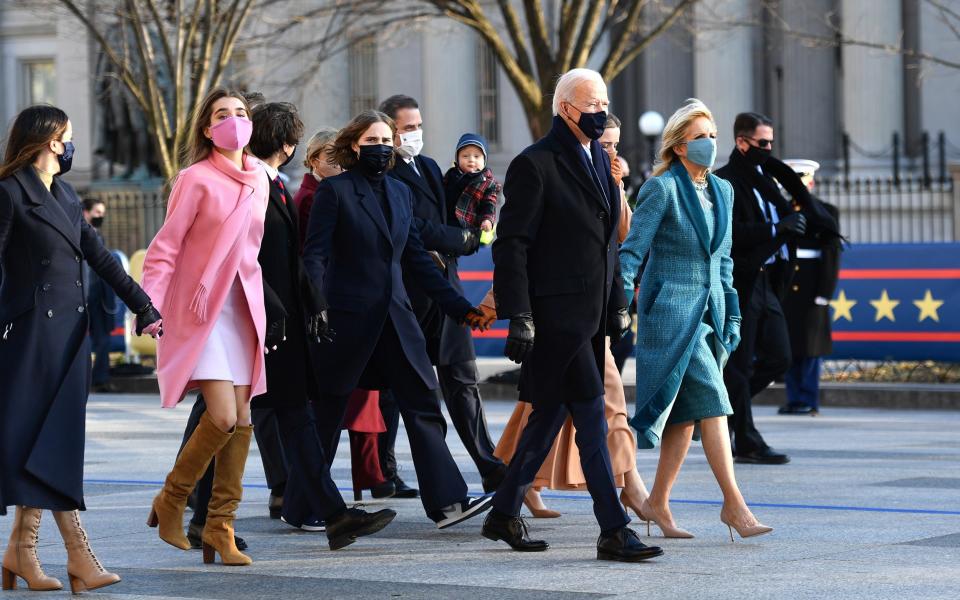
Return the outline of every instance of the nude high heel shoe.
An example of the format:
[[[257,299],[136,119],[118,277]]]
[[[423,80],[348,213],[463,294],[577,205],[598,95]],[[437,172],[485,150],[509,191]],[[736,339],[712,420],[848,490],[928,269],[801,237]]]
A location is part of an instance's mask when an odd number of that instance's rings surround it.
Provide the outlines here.
[[[641,509],[638,513],[639,518],[646,521],[647,529],[647,536],[651,536],[650,525],[653,521],[661,530],[665,538],[690,539],[695,537],[693,534],[685,530],[662,522],[657,519],[647,498],[641,505]]]
[[[535,507],[531,497],[531,493],[534,494],[538,504],[543,505],[538,491],[532,488],[530,488],[524,498],[524,504],[530,511],[534,518],[557,518],[561,516],[560,512],[548,509],[544,506],[543,508]]]
[[[728,530],[730,535],[730,541],[734,542],[733,530],[735,529],[741,538],[746,538],[760,536],[772,532],[773,528],[762,524],[754,517],[756,523],[752,525],[740,525],[734,522],[728,515],[721,511],[721,522],[728,526]]]
[[[62,589],[62,583],[55,578],[47,576],[42,569],[37,553],[40,522],[42,513],[41,509],[17,505],[9,542],[2,561],[2,590],[17,590],[17,577],[24,580],[31,591],[49,591]]]

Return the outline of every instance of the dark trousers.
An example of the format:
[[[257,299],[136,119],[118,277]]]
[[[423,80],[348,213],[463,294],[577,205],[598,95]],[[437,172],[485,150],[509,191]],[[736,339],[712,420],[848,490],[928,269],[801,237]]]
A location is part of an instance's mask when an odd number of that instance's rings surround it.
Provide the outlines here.
[[[504,467],[504,463],[494,455],[494,445],[491,439],[479,391],[479,376],[475,360],[450,365],[438,366],[437,370],[441,391],[451,420],[465,448],[482,476],[486,476]]]
[[[325,453],[316,423],[313,409],[305,405],[293,408],[279,408],[275,411],[278,427],[289,469],[284,496],[282,513],[285,520],[292,525],[299,526],[312,516],[326,520],[345,510],[345,504],[332,478],[330,467],[333,458]]]
[[[821,357],[803,357],[794,359],[785,376],[785,380],[788,405],[799,407],[809,407],[815,410],[819,410],[819,381],[822,361]]]
[[[267,483],[274,495],[283,495],[283,488],[287,479],[287,470],[280,439],[276,416],[273,409],[257,409],[251,411],[254,433],[263,464]],[[211,494],[215,460],[212,460],[207,470],[197,483],[191,495],[191,505],[194,509],[194,515],[190,520],[201,526],[206,521],[207,507]],[[202,395],[198,395],[187,421],[180,448],[181,452],[183,447],[192,435],[206,409],[206,405]]]
[[[724,380],[734,413],[728,422],[733,437],[734,453],[747,453],[764,450],[768,446],[754,424],[752,413],[752,397],[768,387],[774,380],[783,376],[791,362],[790,342],[786,321],[779,301],[771,285],[769,273],[765,268],[757,277],[749,304],[742,316],[740,344],[731,356],[724,371]]]
[[[518,517],[524,497],[550,450],[569,412],[576,430],[575,440],[580,454],[580,459],[588,490],[594,502],[594,512],[602,532],[614,530],[626,525],[630,520],[618,499],[607,443],[607,427],[605,418],[603,395],[587,400],[569,401],[565,404],[552,403],[534,403],[528,422],[522,433],[513,457],[508,466],[505,478],[497,490],[493,500],[493,507],[501,513]]]
[[[467,498],[467,486],[445,442],[446,424],[435,390],[430,390],[404,356],[404,351],[392,321],[388,318],[367,367],[368,371],[374,371],[394,397],[408,434],[422,502],[428,516],[435,519],[437,511]],[[338,395],[324,394],[318,407],[318,425],[325,448],[335,448],[339,440],[342,422],[350,394]],[[331,462],[334,456],[332,452],[328,457]]]
[[[378,449],[380,466],[384,480],[391,480],[397,476],[397,465],[395,453],[395,445],[399,427],[400,411],[395,399],[390,390],[382,389],[379,395],[379,404],[385,427],[385,431],[378,434]]]
[[[108,383],[110,376],[109,370],[110,366],[109,351],[111,338],[110,333],[113,328],[110,324],[114,316],[97,307],[89,310],[90,320],[90,331],[91,351],[95,354],[92,370],[92,385],[99,385]]]

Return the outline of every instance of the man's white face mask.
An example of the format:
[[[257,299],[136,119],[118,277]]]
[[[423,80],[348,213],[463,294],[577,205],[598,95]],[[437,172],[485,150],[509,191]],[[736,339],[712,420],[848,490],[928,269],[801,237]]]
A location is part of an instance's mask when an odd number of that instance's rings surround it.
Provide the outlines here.
[[[401,145],[397,148],[397,152],[403,157],[409,159],[419,155],[423,146],[423,131],[420,129],[399,134]]]

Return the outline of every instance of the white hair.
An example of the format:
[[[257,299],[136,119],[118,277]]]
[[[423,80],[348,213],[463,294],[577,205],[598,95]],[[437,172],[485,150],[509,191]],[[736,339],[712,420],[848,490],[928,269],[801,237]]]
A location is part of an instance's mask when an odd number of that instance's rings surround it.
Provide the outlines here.
[[[605,85],[602,77],[599,72],[585,68],[574,68],[563,74],[558,80],[555,89],[552,102],[552,109],[553,115],[559,114],[559,108],[560,102],[572,102],[577,87],[584,82],[592,81]]]

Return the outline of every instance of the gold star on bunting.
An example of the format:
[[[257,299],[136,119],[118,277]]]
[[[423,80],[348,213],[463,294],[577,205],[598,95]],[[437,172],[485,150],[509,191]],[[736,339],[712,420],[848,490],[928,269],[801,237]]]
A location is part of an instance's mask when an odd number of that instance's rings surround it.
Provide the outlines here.
[[[858,301],[852,300],[848,300],[844,290],[840,290],[838,297],[834,300],[830,300],[829,304],[834,310],[833,320],[834,322],[842,318],[852,322],[852,316],[851,311],[852,307],[856,305]]]
[[[921,322],[928,317],[939,323],[938,309],[944,304],[944,301],[934,299],[930,290],[928,289],[925,293],[923,300],[914,300],[913,303],[920,311],[918,322]]]
[[[893,310],[900,304],[900,301],[890,299],[885,288],[882,292],[881,297],[877,300],[871,300],[870,304],[876,309],[875,322],[877,322],[884,318],[887,318],[893,322],[895,319]]]

